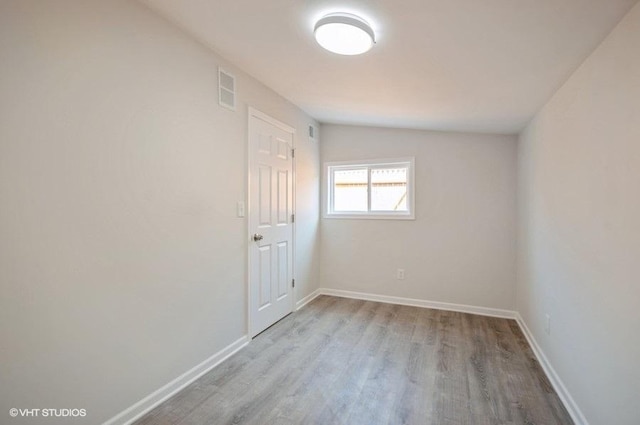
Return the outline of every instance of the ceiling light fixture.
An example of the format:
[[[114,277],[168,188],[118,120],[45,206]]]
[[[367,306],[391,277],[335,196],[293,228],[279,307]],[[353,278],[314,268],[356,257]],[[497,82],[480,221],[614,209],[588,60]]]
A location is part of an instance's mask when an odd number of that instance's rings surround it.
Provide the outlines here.
[[[344,13],[334,13],[325,16],[316,23],[314,30],[314,34],[317,42],[324,48],[332,52],[343,55],[356,55],[364,53],[370,49],[375,43],[375,36],[373,31],[367,22],[355,15]]]

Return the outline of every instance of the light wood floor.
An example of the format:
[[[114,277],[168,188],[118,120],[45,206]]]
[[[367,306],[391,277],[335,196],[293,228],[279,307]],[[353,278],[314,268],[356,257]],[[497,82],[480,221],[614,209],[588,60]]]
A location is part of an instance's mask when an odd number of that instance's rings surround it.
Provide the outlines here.
[[[573,424],[534,356],[515,321],[474,315],[325,296],[321,296],[299,311],[287,317],[258,336],[246,347],[138,421],[136,425],[165,424],[334,424],[355,425],[394,424],[472,425],[497,424]]]

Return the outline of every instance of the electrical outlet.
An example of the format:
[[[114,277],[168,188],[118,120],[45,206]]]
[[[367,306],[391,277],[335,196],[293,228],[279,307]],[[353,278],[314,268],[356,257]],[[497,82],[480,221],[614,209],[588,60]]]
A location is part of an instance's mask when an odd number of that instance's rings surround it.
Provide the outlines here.
[[[397,280],[404,280],[405,278],[405,270],[403,269],[397,269],[397,271],[396,276]]]
[[[546,314],[545,317],[545,332],[549,335],[550,335],[551,321],[551,316],[548,314]]]

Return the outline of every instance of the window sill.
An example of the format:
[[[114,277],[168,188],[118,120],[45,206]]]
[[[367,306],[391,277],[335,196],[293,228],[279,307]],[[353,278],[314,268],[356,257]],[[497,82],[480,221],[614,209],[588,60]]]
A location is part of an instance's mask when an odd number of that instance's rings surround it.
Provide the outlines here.
[[[324,214],[323,217],[325,219],[349,219],[372,220],[415,220],[415,216],[411,214],[337,214]]]

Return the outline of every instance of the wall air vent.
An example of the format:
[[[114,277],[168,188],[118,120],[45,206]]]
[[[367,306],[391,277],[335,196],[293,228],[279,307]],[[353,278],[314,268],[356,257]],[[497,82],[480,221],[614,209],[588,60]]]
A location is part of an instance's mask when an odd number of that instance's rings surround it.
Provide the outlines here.
[[[218,68],[219,96],[219,104],[222,106],[235,111],[236,109],[236,94],[235,77],[231,74],[221,68]]]

